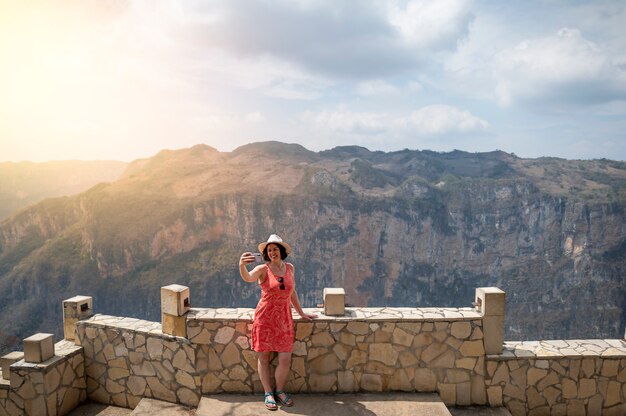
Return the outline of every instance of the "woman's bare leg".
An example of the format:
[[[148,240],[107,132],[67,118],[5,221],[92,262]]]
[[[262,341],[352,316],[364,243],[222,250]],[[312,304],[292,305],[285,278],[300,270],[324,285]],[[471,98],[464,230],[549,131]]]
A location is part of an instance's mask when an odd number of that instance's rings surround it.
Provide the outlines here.
[[[273,392],[271,384],[270,355],[272,354],[269,352],[258,352],[258,367],[259,377],[265,391],[265,393],[269,393]]]
[[[278,365],[275,372],[276,386],[276,390],[281,391],[284,389],[284,385],[286,381],[290,369],[291,357],[291,352],[278,352]]]

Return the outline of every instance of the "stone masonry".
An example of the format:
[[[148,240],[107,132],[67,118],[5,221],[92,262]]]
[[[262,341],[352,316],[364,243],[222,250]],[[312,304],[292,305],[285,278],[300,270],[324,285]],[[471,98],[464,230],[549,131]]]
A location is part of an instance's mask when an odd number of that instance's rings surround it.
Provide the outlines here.
[[[473,309],[392,309],[354,308],[349,311],[352,317],[327,317],[308,322],[296,319],[296,336],[291,372],[287,387],[292,392],[414,391],[440,391],[444,400],[450,404],[486,403],[484,376],[484,351],[479,316]],[[84,349],[89,397],[100,402],[133,408],[143,396],[194,406],[199,402],[200,394],[227,392],[260,392],[261,388],[257,373],[256,353],[250,349],[249,333],[253,310],[247,309],[196,310],[191,311],[188,317],[190,339],[165,335],[157,323],[125,318],[98,315],[77,325],[77,337]]]
[[[347,308],[347,317],[328,317],[315,310],[322,318],[307,322],[296,318],[292,365],[286,388],[293,392],[359,392],[408,391],[439,392],[446,404],[465,405],[486,403],[483,336],[480,324],[480,316],[474,309],[404,308]],[[253,311],[245,309],[220,309],[216,310],[192,310],[188,318],[189,336],[192,343],[200,346],[198,356],[206,358],[207,367],[200,367],[203,394],[225,392],[262,392],[262,387],[258,378],[256,354],[250,348],[249,334]]]
[[[485,355],[480,313],[471,308],[346,308],[346,315],[337,317],[324,316],[318,308],[306,310],[321,317],[307,323],[295,316],[295,339],[291,369],[286,388],[292,392],[323,392],[328,393],[405,391],[438,392],[446,404],[458,406],[477,405],[506,406],[514,415],[567,414],[619,414],[623,409],[625,390],[626,343],[621,340],[562,341],[535,343],[505,343],[502,354]],[[195,406],[202,394],[227,393],[249,393],[263,391],[258,378],[256,353],[250,349],[249,335],[254,310],[240,308],[192,309],[187,315],[188,339],[163,334],[159,324],[135,319],[99,315],[78,323],[78,338],[85,349],[88,396],[99,402],[134,407],[143,396]],[[574,374],[577,360],[593,362],[593,372]],[[592,379],[595,387],[590,397],[586,389],[591,389]]]
[[[326,316],[321,309],[305,309],[320,316],[308,322],[294,315],[295,340],[286,390],[294,393],[405,392],[437,392],[447,405],[462,406],[479,405],[506,406],[514,416],[563,415],[626,415],[626,340],[578,340],[492,343],[493,354],[486,353],[485,312],[474,308],[347,308],[342,316]],[[202,395],[220,393],[260,393],[262,389],[257,372],[257,355],[250,347],[250,333],[254,310],[246,308],[223,308],[219,309],[190,309],[184,317],[186,337],[164,334],[162,323],[99,314],[76,322],[74,343],[68,340],[55,344],[55,356],[41,363],[16,362],[10,366],[11,381],[0,379],[0,416],[36,415],[51,416],[64,415],[87,397],[101,403],[133,408],[145,397],[197,407]]]
[[[188,339],[162,334],[160,323],[128,318],[97,315],[77,324],[77,339],[83,347],[85,356],[87,393],[91,399],[101,403],[125,407],[134,408],[143,397],[151,398],[193,406],[197,406],[200,400],[201,382],[195,348]]]
[[[593,415],[622,416],[626,415],[626,343],[622,340],[559,340],[557,341],[505,342],[503,354],[486,356],[488,402],[492,406],[506,406],[514,416],[528,415],[532,416],[541,415],[564,416]]]
[[[62,341],[55,344],[55,356],[41,363],[29,363],[21,360],[11,365],[11,379],[9,384],[4,379],[0,386],[0,415],[19,416],[23,415],[44,416],[61,416],[68,413],[87,398],[84,371],[84,360],[81,347],[77,346],[72,342]]]

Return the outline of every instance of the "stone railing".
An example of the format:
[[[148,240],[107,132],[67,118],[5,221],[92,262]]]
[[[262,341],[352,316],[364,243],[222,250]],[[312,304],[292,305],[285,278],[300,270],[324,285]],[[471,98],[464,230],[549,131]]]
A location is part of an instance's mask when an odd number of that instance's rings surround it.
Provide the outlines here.
[[[86,389],[84,359],[82,352],[82,348],[69,341],[64,340],[54,344],[54,356],[39,362],[27,362],[23,358],[10,365],[10,375],[5,367],[0,375],[0,414],[14,416],[25,415],[65,415],[87,398]]]
[[[321,309],[305,309],[310,313],[318,313],[319,319],[304,321],[295,316],[295,338],[291,367],[286,389],[291,392],[437,392],[447,405],[464,406],[475,405],[506,406],[514,416],[551,414],[626,415],[626,343],[622,340],[556,341],[513,343],[503,341],[504,293],[496,288],[478,288],[474,308],[346,308],[340,291],[327,291],[335,298]],[[94,401],[132,408],[144,397],[196,406],[202,394],[262,392],[258,377],[256,353],[250,349],[250,330],[254,311],[250,309],[190,309],[188,289],[174,284],[161,295],[167,304],[162,305],[163,319],[162,323],[102,315],[91,316],[90,307],[70,304],[65,332],[76,344],[66,341],[56,352],[73,349],[64,367],[55,371],[62,376],[56,384],[56,376],[33,376],[22,374],[23,360],[11,365],[22,381],[0,384],[0,414],[18,415],[22,414],[63,415],[72,403],[88,397]],[[41,402],[47,405],[46,413],[32,413],[33,406],[41,407]],[[57,407],[52,411],[54,386]],[[84,302],[85,297],[76,297],[74,301]]]
[[[486,356],[486,379],[488,400],[491,406],[506,406],[514,416],[529,415],[596,415],[619,416],[626,415],[626,343],[622,340],[558,340],[560,341],[505,342],[503,354]]]
[[[308,322],[295,319],[295,337],[291,370],[286,389],[295,392],[418,391],[439,391],[446,402],[459,405],[486,404],[483,335],[480,325],[480,315],[473,309],[348,308],[346,317],[325,317]],[[98,402],[134,407],[142,397],[149,397],[196,406],[202,394],[229,392],[261,392],[262,388],[258,379],[256,354],[250,348],[249,332],[253,309],[192,309],[187,316],[188,339],[163,334],[159,323],[100,315],[77,323],[77,340],[84,348],[88,395]],[[321,311],[310,309],[310,313]]]
[[[285,388],[293,392],[326,392],[439,391],[446,403],[463,405],[486,404],[483,337],[480,314],[471,308],[449,309],[429,308],[423,309],[401,308],[346,308],[346,315],[341,317],[326,317],[318,310],[306,311],[320,314],[321,318],[310,322],[295,319],[295,339],[291,369]],[[201,369],[203,393],[262,391],[257,372],[256,354],[250,350],[249,332],[253,311],[245,309],[220,309],[216,310],[192,310],[188,319],[188,335],[191,342],[198,347],[198,355],[208,357],[208,367]]]
[[[204,365],[202,358],[195,353],[197,349],[188,339],[162,334],[160,323],[128,318],[96,315],[92,318],[77,323],[77,340],[84,348],[87,393],[92,400],[102,403],[134,408],[143,397],[156,398],[161,400],[195,406],[199,403],[201,387],[200,370]]]

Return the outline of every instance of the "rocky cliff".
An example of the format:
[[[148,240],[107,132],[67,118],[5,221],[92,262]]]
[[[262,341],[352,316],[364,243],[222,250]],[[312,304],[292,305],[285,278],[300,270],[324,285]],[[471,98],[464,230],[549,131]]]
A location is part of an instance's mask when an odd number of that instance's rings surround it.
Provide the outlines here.
[[[386,153],[355,147],[344,147],[316,153],[297,145],[268,142],[248,145],[226,154],[203,145],[179,151],[164,151],[153,158],[132,162],[121,179],[72,197],[47,200],[0,224],[0,335],[5,349],[36,330],[61,331],[61,300],[79,294],[93,295],[95,311],[160,320],[159,287],[173,282],[190,286],[193,305],[208,307],[255,306],[260,289],[239,279],[236,264],[239,255],[276,231],[292,244],[298,291],[304,307],[321,303],[323,287],[345,287],[349,304],[377,306],[469,306],[476,286],[498,286],[507,292],[506,339],[621,338],[626,322],[626,163],[604,160],[521,159],[502,152],[482,153],[409,151]]]

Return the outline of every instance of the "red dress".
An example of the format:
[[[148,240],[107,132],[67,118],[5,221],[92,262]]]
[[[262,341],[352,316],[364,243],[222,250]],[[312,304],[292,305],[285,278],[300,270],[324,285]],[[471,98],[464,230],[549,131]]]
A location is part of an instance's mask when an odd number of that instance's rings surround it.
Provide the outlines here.
[[[262,295],[255,311],[251,337],[253,350],[259,352],[273,351],[278,352],[291,352],[294,340],[294,325],[291,310],[291,295],[294,289],[293,266],[287,262],[286,272],[282,279],[286,289],[280,289],[279,276],[275,276],[266,263],[266,278],[261,285]]]

